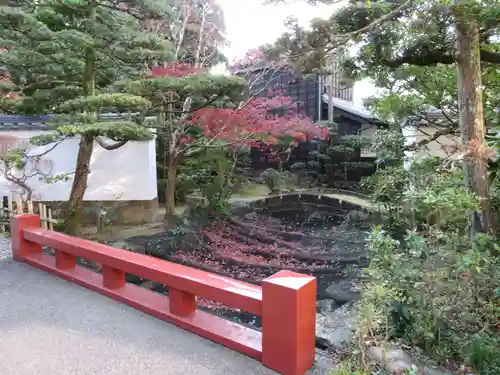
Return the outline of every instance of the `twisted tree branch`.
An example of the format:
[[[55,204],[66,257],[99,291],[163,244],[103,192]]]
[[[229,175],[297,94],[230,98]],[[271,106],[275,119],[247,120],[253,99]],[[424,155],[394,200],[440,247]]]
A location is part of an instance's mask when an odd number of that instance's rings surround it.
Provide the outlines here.
[[[396,68],[406,64],[421,66],[433,66],[439,64],[447,64],[447,65],[455,63],[456,59],[451,53],[444,53],[437,51],[430,51],[427,53],[422,54],[422,53],[416,54],[409,50],[404,53],[402,57],[391,60],[383,60],[383,64],[392,68]],[[480,50],[480,57],[482,62],[486,62],[494,64],[500,64],[500,54],[484,50]]]
[[[424,146],[432,142],[437,140],[440,137],[445,135],[449,135],[456,134],[457,130],[456,128],[444,128],[446,129],[439,130],[434,133],[434,134],[429,136],[429,138],[426,138],[418,142],[415,142],[411,144],[404,147],[404,151],[415,151]]]
[[[107,150],[115,150],[125,145],[128,141],[129,140],[122,140],[117,142],[113,144],[109,144],[104,141],[101,137],[96,137],[95,139],[98,144],[102,147]]]

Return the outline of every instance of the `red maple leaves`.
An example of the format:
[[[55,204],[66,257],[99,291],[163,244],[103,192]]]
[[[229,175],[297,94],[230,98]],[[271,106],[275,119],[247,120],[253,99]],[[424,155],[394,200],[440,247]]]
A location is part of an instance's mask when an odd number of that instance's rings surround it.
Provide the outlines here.
[[[238,142],[251,143],[257,140],[270,144],[276,144],[279,136],[290,136],[299,142],[314,138],[322,138],[326,135],[323,130],[306,117],[298,114],[293,105],[291,98],[287,97],[276,97],[271,99],[265,98],[254,98],[240,108],[203,108],[194,113],[191,121],[202,129],[206,137],[224,138],[231,142]],[[282,113],[274,114],[275,110]]]
[[[238,60],[235,59],[232,64],[234,66],[239,66],[241,67],[246,66],[250,66],[256,64],[265,60],[265,56],[261,48],[255,48],[247,51],[243,58],[242,58]]]
[[[180,78],[188,75],[193,74],[200,73],[203,69],[196,68],[189,64],[177,62],[173,62],[168,64],[169,65],[153,67],[148,75],[146,75],[146,78],[176,77]]]
[[[318,126],[305,116],[298,113],[297,108],[290,97],[282,96],[275,92],[274,97],[262,98],[255,97],[235,108],[206,107],[195,111],[189,120],[191,124],[200,128],[206,137],[226,140],[232,143],[254,144],[258,141],[268,144],[276,144],[278,137],[287,136],[291,137],[297,142],[305,141],[315,138],[325,139],[326,135],[325,129]],[[190,64],[172,63],[166,66],[152,68],[147,78],[176,77],[183,77],[187,75],[199,73],[201,69],[193,68]],[[181,143],[190,143],[190,139],[184,137]]]

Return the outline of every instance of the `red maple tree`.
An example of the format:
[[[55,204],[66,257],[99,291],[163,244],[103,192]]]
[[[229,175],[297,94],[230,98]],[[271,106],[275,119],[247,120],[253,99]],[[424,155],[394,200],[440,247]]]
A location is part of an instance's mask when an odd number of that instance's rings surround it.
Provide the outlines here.
[[[180,116],[190,115],[184,121],[176,121],[176,128],[166,134],[168,147],[167,160],[168,158],[166,191],[167,201],[167,214],[173,214],[175,207],[174,196],[177,168],[184,156],[189,155],[190,151],[203,149],[209,145],[213,146],[215,140],[225,140],[225,147],[244,144],[252,145],[258,142],[268,144],[277,144],[277,138],[283,136],[290,136],[296,141],[303,141],[315,138],[322,138],[326,135],[324,129],[318,126],[297,111],[291,98],[274,94],[273,98],[251,98],[232,108],[208,107],[199,109],[191,113],[184,113]],[[200,72],[201,71],[186,64],[174,63],[163,67],[154,67],[146,78],[151,79],[166,77],[182,77]],[[189,138],[190,131],[193,126],[200,128],[204,135],[203,139]]]
[[[253,144],[256,140],[269,144],[275,144],[278,137],[290,136],[296,140],[305,141],[314,138],[323,138],[325,134],[323,128],[319,127],[306,117],[300,114],[295,110],[291,98],[282,96],[271,98],[253,98],[240,107],[234,108],[203,108],[194,113],[191,122],[201,128],[206,137],[224,138],[230,142]],[[272,114],[276,110],[283,110],[284,114]]]

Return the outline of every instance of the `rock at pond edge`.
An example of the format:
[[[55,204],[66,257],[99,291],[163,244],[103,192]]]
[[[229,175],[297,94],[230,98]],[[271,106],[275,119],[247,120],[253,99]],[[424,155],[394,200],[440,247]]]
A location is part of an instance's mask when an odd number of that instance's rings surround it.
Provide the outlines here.
[[[429,375],[453,375],[452,373],[446,372],[423,365],[414,360],[410,355],[400,348],[395,347],[386,349],[379,347],[372,346],[366,351],[367,356],[384,368],[391,374],[400,375],[405,375],[409,369],[418,368],[418,374]]]
[[[323,300],[318,300],[316,303],[316,307],[317,313],[324,314],[332,313],[335,310],[340,307],[331,299],[321,299]]]
[[[360,299],[361,295],[361,290],[359,286],[353,281],[345,280],[332,284],[325,290],[325,294],[329,297],[335,300],[337,303],[342,304],[349,302],[356,301]]]
[[[356,311],[353,303],[349,303],[331,312],[318,312],[316,318],[316,331],[317,343],[324,347],[343,347],[349,344],[354,339],[356,328]]]

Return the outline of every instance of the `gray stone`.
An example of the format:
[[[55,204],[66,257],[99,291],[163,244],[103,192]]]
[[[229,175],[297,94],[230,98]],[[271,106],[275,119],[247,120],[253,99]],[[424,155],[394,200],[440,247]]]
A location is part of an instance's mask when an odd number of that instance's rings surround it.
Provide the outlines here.
[[[394,374],[399,375],[412,368],[412,366],[416,366],[412,359],[406,352],[401,349],[397,348],[392,348],[386,350],[382,348],[373,346],[368,349],[366,354],[373,360],[386,369],[390,374]]]
[[[328,353],[318,349],[316,349],[316,355],[314,364],[312,369],[309,370],[305,375],[327,375],[331,374],[331,370],[335,367],[335,359]]]
[[[317,220],[321,220],[324,219],[325,216],[329,216],[329,213],[327,213],[319,211],[315,211],[309,215],[308,218],[309,221]]]
[[[342,224],[347,225],[361,224],[362,223],[368,219],[368,214],[362,211],[356,210],[351,210],[353,211],[348,212],[343,221]]]
[[[317,312],[320,313],[327,314],[332,312],[338,307],[334,301],[330,299],[323,299],[325,300],[320,300],[316,302],[317,308]]]
[[[325,294],[334,299],[337,303],[341,304],[353,301],[359,300],[361,295],[361,290],[357,284],[354,281],[346,280],[330,285],[325,291]]]
[[[155,284],[154,282],[150,280],[145,280],[147,281],[143,281],[140,285],[142,287],[149,290],[154,290],[155,286]]]
[[[407,353],[403,350],[395,347],[386,349],[374,346],[367,349],[367,355],[381,366],[385,368],[388,373],[398,375],[403,375],[407,373],[407,371],[413,368],[418,369],[417,373],[425,375],[454,375],[454,374],[436,369],[422,364],[415,360]]]
[[[355,310],[353,304],[347,304],[330,313],[318,313],[316,320],[316,337],[326,346],[343,347],[350,343],[354,338],[356,327]]]

